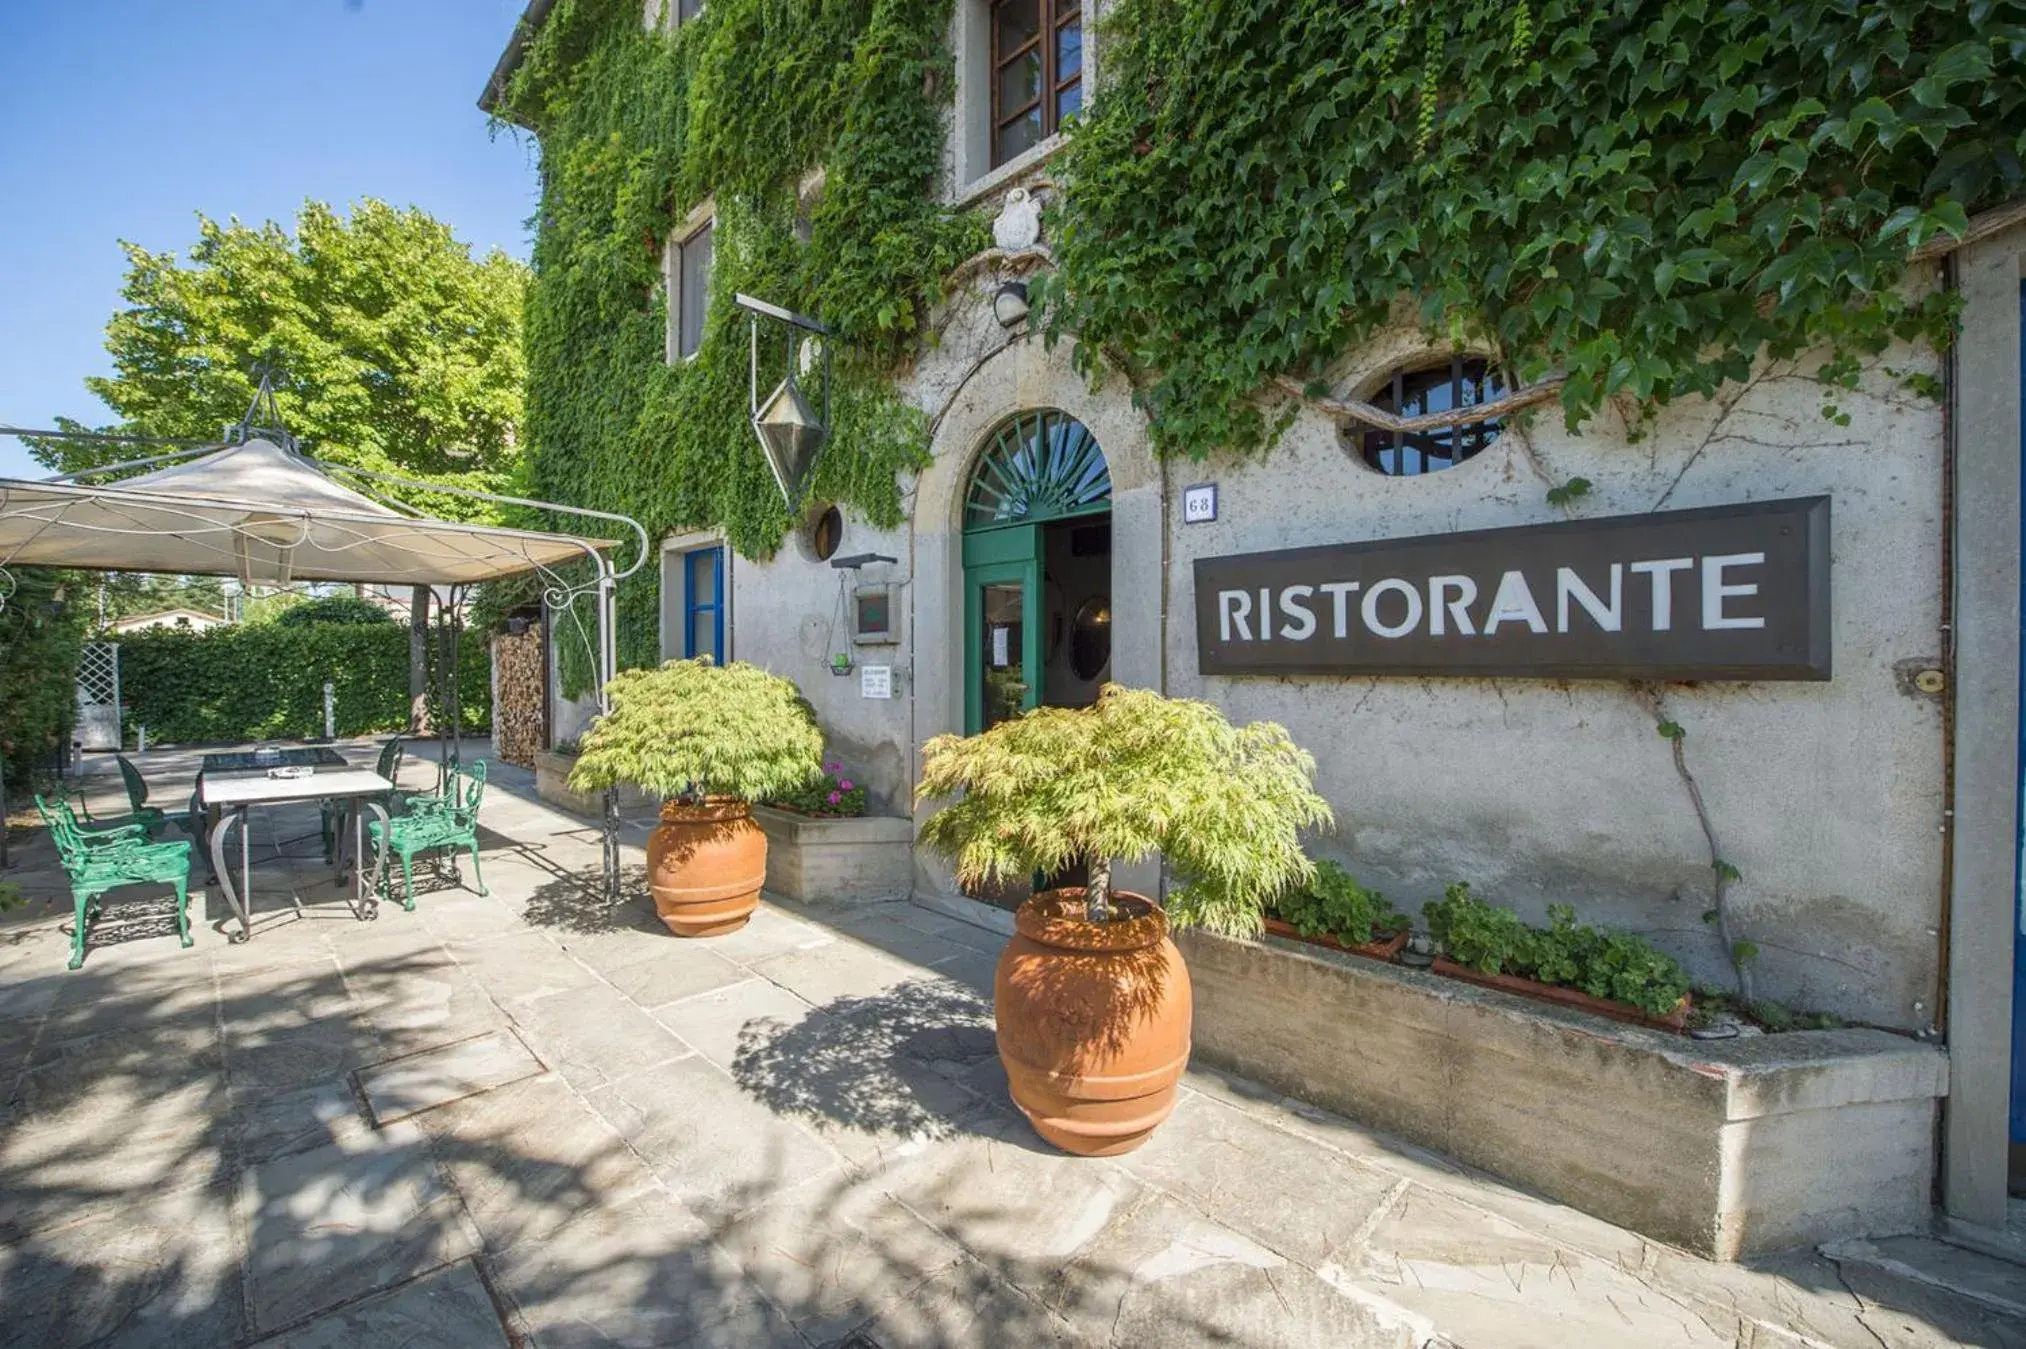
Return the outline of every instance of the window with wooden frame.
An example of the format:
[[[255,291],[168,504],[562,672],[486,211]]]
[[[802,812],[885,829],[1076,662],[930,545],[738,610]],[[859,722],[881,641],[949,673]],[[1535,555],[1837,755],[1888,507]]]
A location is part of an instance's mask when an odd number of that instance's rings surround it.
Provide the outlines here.
[[[996,168],[1057,132],[1062,123],[1078,111],[1083,100],[1083,0],[991,0],[992,57],[991,87],[992,127],[991,164]]]
[[[707,222],[678,240],[671,240],[663,256],[668,306],[668,358],[671,362],[692,358],[700,348],[704,335],[712,257],[713,223]]]

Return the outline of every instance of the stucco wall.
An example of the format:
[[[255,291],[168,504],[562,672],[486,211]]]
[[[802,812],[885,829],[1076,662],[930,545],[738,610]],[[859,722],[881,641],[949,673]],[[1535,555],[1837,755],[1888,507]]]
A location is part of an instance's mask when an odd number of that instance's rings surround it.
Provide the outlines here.
[[[1732,889],[1740,934],[1759,945],[1759,995],[1887,1026],[1919,1028],[1932,1020],[1940,865],[1940,706],[1910,685],[1913,670],[1938,663],[1941,408],[1875,371],[1861,395],[1837,400],[1853,420],[1844,428],[1820,417],[1822,391],[1803,363],[1763,367],[1749,384],[1665,409],[1637,444],[1610,413],[1572,437],[1552,410],[1531,428],[1532,452],[1511,432],[1471,462],[1424,478],[1390,479],[1368,469],[1324,417],[1305,413],[1266,460],[1190,467],[1220,485],[1219,520],[1185,526],[1173,501],[1173,599],[1168,616],[1170,693],[1215,700],[1235,718],[1280,720],[1318,757],[1320,788],[1339,814],[1339,830],[1316,850],[1341,859],[1412,912],[1455,879],[1539,919],[1550,902],[1571,902],[1583,919],[1646,932],[1703,977],[1729,982],[1714,930],[1700,919],[1709,902],[1708,849],[1650,710],[1625,683],[1368,678],[1207,678],[1197,674],[1191,561],[1201,556],[1828,493],[1832,498],[1833,679],[1827,683],[1669,685],[1659,691],[1668,716],[1687,730],[1686,749],[1727,857],[1744,875]],[[1362,353],[1341,374],[1355,388],[1417,342],[1407,334]],[[1547,505],[1546,488],[1581,475],[1594,489],[1573,511]],[[1933,356],[1900,349],[1881,365],[1936,373]]]
[[[857,681],[824,673],[837,576],[791,538],[771,561],[734,564],[734,652],[802,683],[840,757],[871,782],[878,809],[904,810],[919,744],[962,723],[960,504],[970,466],[990,429],[1015,410],[1060,406],[1093,427],[1114,473],[1114,679],[1217,701],[1236,719],[1278,719],[1318,756],[1320,785],[1341,823],[1314,851],[1341,860],[1412,912],[1454,879],[1540,919],[1550,902],[1571,902],[1584,920],[1642,931],[1714,983],[1730,977],[1710,925],[1708,850],[1649,706],[1626,683],[1398,678],[1205,678],[1196,672],[1191,561],[1202,556],[1828,493],[1832,498],[1833,679],[1827,683],[1664,685],[1664,713],[1687,730],[1686,752],[1739,881],[1732,890],[1740,934],[1757,944],[1760,995],[1889,1027],[1921,1028],[1933,1020],[1940,874],[1940,707],[1911,678],[1938,661],[1941,409],[1885,371],[1938,373],[1930,352],[1888,351],[1856,395],[1838,394],[1850,426],[1824,420],[1812,360],[1762,367],[1750,383],[1664,409],[1635,439],[1613,412],[1572,436],[1552,408],[1459,468],[1417,479],[1388,479],[1367,469],[1323,416],[1305,412],[1266,458],[1175,465],[1165,482],[1126,392],[1116,382],[1093,390],[1072,368],[1067,347],[1010,338],[992,322],[986,279],[941,317],[942,334],[902,386],[932,419],[934,465],[903,487],[913,528],[880,532],[850,518],[841,552],[879,551],[902,559],[863,576],[898,583],[894,700],[863,700]],[[1359,390],[1422,346],[1405,328],[1346,356],[1337,385]],[[1220,519],[1207,525],[1181,522],[1180,484],[1217,481]],[[1593,490],[1570,510],[1548,506],[1547,487],[1581,475]],[[943,869],[921,858],[917,885],[947,891]]]

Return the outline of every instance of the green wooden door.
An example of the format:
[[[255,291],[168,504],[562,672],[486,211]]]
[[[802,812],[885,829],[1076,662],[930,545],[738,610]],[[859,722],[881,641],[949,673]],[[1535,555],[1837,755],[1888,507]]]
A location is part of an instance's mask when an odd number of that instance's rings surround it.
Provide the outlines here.
[[[1042,615],[1040,529],[1034,525],[1013,525],[967,533],[963,541],[965,600],[965,733],[973,734],[1038,705],[1042,693],[1041,634]]]

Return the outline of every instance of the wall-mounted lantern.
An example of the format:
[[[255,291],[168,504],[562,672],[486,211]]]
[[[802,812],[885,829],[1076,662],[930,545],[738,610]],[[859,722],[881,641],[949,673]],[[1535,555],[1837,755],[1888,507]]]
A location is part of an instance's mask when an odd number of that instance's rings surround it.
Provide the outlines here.
[[[992,301],[995,318],[1002,327],[1010,329],[1025,321],[1030,313],[1030,300],[1027,285],[1020,281],[1009,281],[1000,285],[993,294]]]
[[[819,321],[740,293],[734,301],[750,314],[750,418],[767,460],[790,512],[796,511],[830,429],[830,370],[829,329]],[[786,373],[770,394],[761,397],[759,369],[760,327],[763,317],[785,325]],[[820,378],[820,410],[805,391],[804,382]]]

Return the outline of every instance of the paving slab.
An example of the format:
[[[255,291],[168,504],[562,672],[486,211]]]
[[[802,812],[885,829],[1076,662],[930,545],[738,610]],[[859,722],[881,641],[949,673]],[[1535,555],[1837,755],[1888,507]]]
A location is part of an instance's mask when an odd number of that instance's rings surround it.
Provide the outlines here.
[[[9,1344],[54,1349],[115,1344],[136,1349],[179,1349],[240,1344],[246,1336],[241,1265],[242,1244],[232,1220],[230,1191],[213,1185],[161,1190],[138,1189],[117,1206],[86,1209],[21,1239],[0,1242],[0,1306],[6,1309],[0,1336]]]
[[[543,998],[562,991],[590,988],[599,982],[597,974],[561,951],[550,935],[532,930],[520,930],[483,942],[460,945],[454,952],[459,965],[499,1006],[510,1006]]]
[[[891,1306],[880,1310],[863,1326],[868,1338],[881,1349],[948,1349],[952,1346],[996,1347],[1017,1345],[1034,1349],[1102,1344],[1077,1333],[1060,1315],[1020,1289],[985,1262],[968,1256],[923,1280]],[[1122,1349],[1132,1342],[1118,1341]]]
[[[287,1093],[233,1101],[232,1115],[237,1156],[248,1164],[341,1142],[351,1142],[372,1129],[371,1122],[351,1080],[336,1077]]]
[[[421,1132],[405,1121],[378,1132],[264,1162],[246,1172],[237,1207],[248,1234],[250,1301],[256,1330],[275,1331],[473,1254],[480,1243],[452,1192],[444,1185]]]
[[[360,1069],[354,1076],[376,1125],[382,1126],[545,1071],[543,1064],[511,1030],[502,1030]]]
[[[506,1349],[510,1344],[488,1292],[470,1261],[462,1261],[388,1291],[353,1303],[301,1327],[262,1342],[263,1349],[358,1349],[362,1346],[426,1346],[430,1349]]]
[[[772,955],[824,945],[836,939],[834,933],[819,924],[800,921],[763,902],[744,928],[721,936],[689,940],[706,942],[713,953],[746,964]]]
[[[523,1038],[579,1091],[588,1091],[622,1078],[690,1055],[693,1050],[655,1018],[605,984],[597,984],[511,1005],[511,1015]]]
[[[322,1083],[337,1081],[380,1055],[378,1040],[364,1020],[312,1026],[280,1035],[227,1036],[227,1072],[235,1099],[249,1101],[262,1097],[286,1094]]]
[[[495,1285],[514,1303],[522,1323],[544,1349],[698,1349],[721,1346],[727,1349],[805,1349],[808,1343],[766,1299],[733,1258],[709,1240],[708,1229],[667,1196],[655,1193],[588,1211],[546,1241],[520,1244],[494,1260]]]
[[[683,940],[662,932],[658,938],[650,938],[650,944],[633,950],[625,961],[607,958],[608,963],[594,965],[603,979],[624,995],[649,1011],[672,1003],[753,978],[746,968],[709,950],[699,942]]]
[[[491,1251],[503,1251],[522,1241],[546,1239],[568,1221],[593,1207],[622,1201],[658,1187],[658,1179],[623,1137],[554,1075],[528,1079],[443,1107],[418,1118],[432,1139],[433,1150]]]
[[[815,1011],[808,1002],[791,992],[762,978],[747,978],[742,982],[695,995],[655,1010],[654,1017],[695,1051],[722,1068],[730,1069],[740,1053],[742,1043],[754,1038],[778,1034],[782,1028],[802,1025]]]
[[[1226,1224],[1269,1249],[1316,1268],[1333,1262],[1346,1246],[1363,1238],[1365,1225],[1403,1180],[1267,1123],[1264,1119],[1195,1092],[1185,1092],[1169,1120],[1139,1149],[1118,1159],[1124,1168],[1147,1183],[1174,1195],[1200,1212],[1218,1214]]]
[[[791,991],[819,1008],[840,1000],[866,997],[921,975],[921,968],[885,955],[857,941],[835,940],[819,946],[799,949],[746,962],[751,970]]]
[[[804,1130],[774,1114],[736,1087],[723,1071],[694,1055],[632,1076],[586,1094],[585,1099],[651,1167],[672,1196],[706,1219],[731,1216],[762,1204],[842,1163],[836,1154]]]

